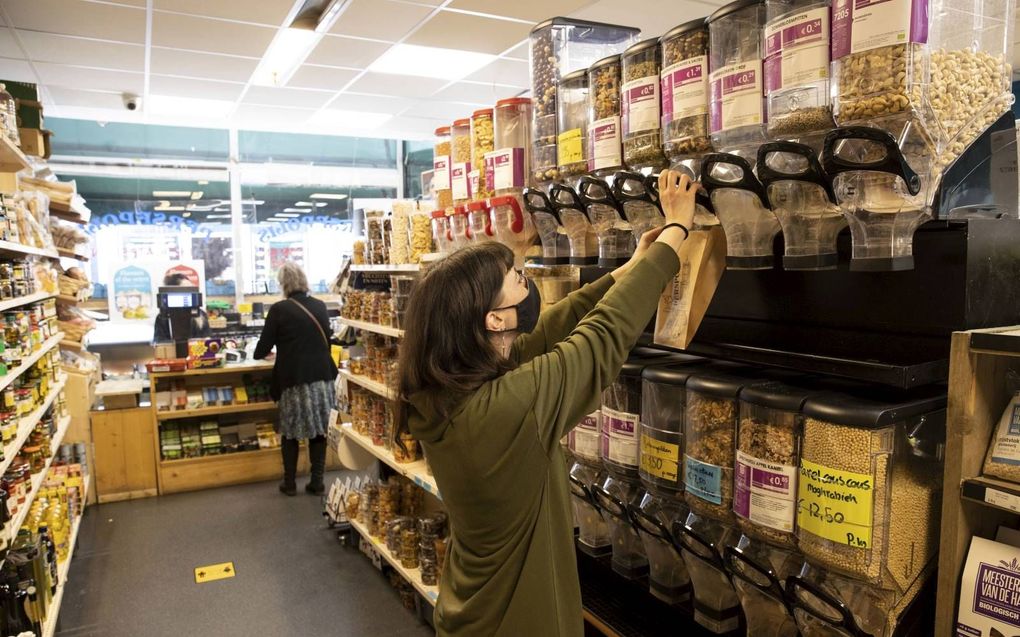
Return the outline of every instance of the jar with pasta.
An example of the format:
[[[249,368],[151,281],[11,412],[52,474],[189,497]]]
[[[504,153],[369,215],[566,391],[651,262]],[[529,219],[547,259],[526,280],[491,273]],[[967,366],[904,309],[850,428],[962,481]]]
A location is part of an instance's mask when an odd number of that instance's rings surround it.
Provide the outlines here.
[[[587,122],[587,109],[589,90],[587,71],[583,69],[564,76],[559,83],[557,98],[557,112],[558,124],[557,151],[559,176],[570,183],[588,171]]]
[[[660,134],[660,87],[661,55],[658,38],[652,38],[633,45],[622,54],[622,97],[623,158],[628,167],[634,169],[662,167],[665,163]]]
[[[453,204],[457,205],[469,201],[472,196],[470,185],[470,174],[472,166],[471,122],[469,118],[455,120],[451,128],[451,147],[452,151],[451,164],[451,185]]]
[[[489,180],[488,175],[487,157],[494,149],[494,133],[493,108],[476,110],[472,115],[471,122],[471,142],[472,146],[471,159],[471,168],[472,198],[477,201],[482,200],[494,194],[492,184]]]
[[[709,128],[709,66],[708,62],[709,30],[704,18],[699,18],[684,23],[668,31],[660,40],[662,55],[661,87],[662,95],[662,136],[665,154],[670,161],[675,163],[712,150]]]
[[[933,562],[939,543],[939,524],[941,507],[946,398],[943,387],[895,395],[875,389],[861,389],[851,393],[829,392],[810,396],[803,406],[804,421],[798,490],[797,536],[799,548],[812,564],[873,585],[906,593]]]
[[[433,162],[433,178],[432,182],[437,209],[444,209],[452,205],[451,174],[451,131],[449,125],[435,129],[435,142]]]
[[[596,62],[588,68],[589,99],[588,104],[588,170],[597,176],[605,176],[613,173],[623,167],[621,86],[622,80],[622,61],[620,55],[612,55]]]
[[[714,371],[694,375],[687,381],[686,390],[687,405],[684,432],[686,446],[684,460],[685,499],[694,513],[726,522],[733,522],[733,470],[735,462],[735,437],[739,406],[738,397],[742,387],[757,384],[753,379],[722,371]]]

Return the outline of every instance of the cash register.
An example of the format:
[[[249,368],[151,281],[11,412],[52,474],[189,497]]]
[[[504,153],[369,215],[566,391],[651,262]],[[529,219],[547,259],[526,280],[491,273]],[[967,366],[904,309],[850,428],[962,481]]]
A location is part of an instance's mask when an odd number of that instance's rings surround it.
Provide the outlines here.
[[[159,287],[157,298],[157,304],[161,315],[168,317],[171,338],[175,345],[175,353],[178,358],[185,358],[188,354],[188,341],[195,334],[201,334],[205,329],[204,324],[205,320],[201,311],[203,299],[198,287],[174,286]]]

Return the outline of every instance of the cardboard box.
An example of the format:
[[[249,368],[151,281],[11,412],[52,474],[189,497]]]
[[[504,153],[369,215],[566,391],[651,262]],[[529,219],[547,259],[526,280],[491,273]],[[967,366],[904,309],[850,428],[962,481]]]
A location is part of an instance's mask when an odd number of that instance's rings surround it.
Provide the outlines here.
[[[19,128],[20,148],[24,154],[44,158],[46,151],[45,137],[42,130],[35,128]]]
[[[973,537],[961,581],[956,637],[1010,637],[1020,634],[1020,548],[978,537]]]

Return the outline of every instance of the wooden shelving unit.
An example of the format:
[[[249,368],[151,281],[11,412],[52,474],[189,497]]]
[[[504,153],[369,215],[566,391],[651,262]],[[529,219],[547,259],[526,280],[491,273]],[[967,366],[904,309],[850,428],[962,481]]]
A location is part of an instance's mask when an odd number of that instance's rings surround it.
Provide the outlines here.
[[[67,258],[75,259],[81,261],[88,261],[90,257],[75,250],[67,248],[58,247],[57,252],[60,257]]]
[[[342,318],[338,320],[342,324],[348,325],[354,328],[387,336],[400,338],[404,336],[404,330],[388,326],[380,325],[373,323]]]
[[[399,463],[393,454],[383,446],[374,445],[370,439],[354,431],[350,423],[345,423],[341,430],[344,436],[354,442],[401,475],[406,477],[427,492],[442,500],[433,476],[429,475],[425,461],[421,460],[411,463]]]
[[[989,442],[1000,417],[1010,398],[1006,381],[1007,371],[1020,371],[1020,326],[953,333],[951,350],[943,497],[936,611],[936,637],[950,637],[955,634],[960,578],[972,537],[994,538],[998,527],[1003,523],[1016,525],[1020,508],[1020,485],[981,476]]]
[[[64,337],[64,333],[58,333],[43,343],[41,347],[26,358],[24,358],[21,365],[16,368],[9,370],[7,374],[0,377],[0,390],[4,389],[45,355],[62,341]]]
[[[0,463],[0,476],[4,473],[11,464],[15,457],[45,413],[52,405],[58,395],[64,388],[66,381],[66,377],[60,379],[51,389],[40,406],[32,412],[24,416],[19,424],[15,438],[3,449],[3,459]]]
[[[356,384],[378,395],[391,400],[397,400],[397,393],[383,383],[376,381],[364,376],[352,374],[348,369],[340,369],[339,373],[347,382]]]
[[[380,539],[372,537],[365,526],[356,520],[350,520],[351,526],[363,537],[372,544],[373,548],[434,607],[438,597],[438,587],[428,586],[422,582],[420,569],[409,569],[403,566],[398,558],[392,554]]]
[[[222,414],[254,412],[269,411],[276,411],[276,403],[269,401],[255,403],[205,407],[193,409],[164,411],[157,411],[156,418],[160,421],[210,416]]]
[[[0,301],[0,312],[19,307],[46,300],[58,296],[50,292],[39,292],[31,295],[15,298],[4,301]]]
[[[0,138],[0,172],[5,173],[16,173],[27,168],[31,168],[31,165],[26,155],[5,135]]]
[[[52,437],[50,453],[43,469],[31,477],[31,489],[23,505],[20,506],[7,527],[7,539],[9,543],[13,542],[31,507],[32,502],[39,491],[57,451],[70,424],[70,416],[65,416],[60,422],[55,433]]]
[[[30,256],[39,256],[49,258],[58,258],[59,256],[56,250],[48,250],[6,241],[0,241],[0,254],[19,257]]]

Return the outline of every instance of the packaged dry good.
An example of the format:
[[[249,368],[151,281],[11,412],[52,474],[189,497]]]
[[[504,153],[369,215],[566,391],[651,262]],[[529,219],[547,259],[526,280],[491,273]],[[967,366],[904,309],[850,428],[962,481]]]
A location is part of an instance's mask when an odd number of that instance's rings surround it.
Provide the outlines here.
[[[472,183],[477,185],[473,190],[473,196],[475,200],[484,199],[494,194],[493,184],[488,179],[489,170],[485,159],[494,149],[494,112],[492,108],[476,110],[472,115],[471,122],[471,140],[472,146],[471,159],[473,179]]]
[[[436,208],[442,210],[452,205],[451,174],[452,151],[451,144],[451,130],[449,126],[436,128],[434,133],[436,140],[434,149],[433,168],[433,178],[432,182],[435,193]]]
[[[799,547],[810,562],[877,587],[905,593],[932,561],[937,551],[941,503],[946,397],[942,388],[935,388],[894,396],[871,388],[848,393],[829,392],[812,396],[805,402],[798,496],[797,534]]]
[[[646,487],[676,494],[683,492],[682,470],[683,438],[686,402],[685,386],[689,377],[703,367],[701,359],[693,359],[686,362],[645,368],[642,373],[642,395],[640,429],[639,474]]]
[[[693,375],[686,383],[686,418],[684,427],[685,447],[684,465],[685,498],[692,512],[726,522],[733,521],[733,471],[735,463],[735,438],[739,406],[738,399],[741,389],[761,382],[723,370],[710,370],[706,373]]]
[[[737,428],[734,486],[734,511],[737,516],[738,525],[745,534],[772,544],[792,548],[796,546],[795,527],[798,495],[797,484],[800,462],[799,454],[803,420],[800,412],[805,400],[818,391],[779,383],[770,383],[761,385],[744,387],[740,393],[739,420]]]
[[[564,76],[560,81],[557,92],[557,117],[558,124],[557,151],[557,163],[560,178],[575,178],[585,173],[588,168],[587,125],[587,108],[589,91],[587,71],[582,69]]]
[[[709,68],[708,64],[709,32],[705,19],[699,18],[679,25],[668,32],[660,39],[662,62],[661,78],[662,124],[662,138],[666,157],[673,161],[712,150],[709,128]]]
[[[574,462],[569,474],[571,497],[575,520],[579,528],[578,547],[587,554],[600,557],[611,552],[611,540],[608,525],[592,494],[592,485],[601,485],[607,476],[597,465],[584,461]]]
[[[390,241],[389,259],[391,264],[404,264],[409,262],[410,254],[410,217],[415,207],[415,202],[411,200],[394,200],[392,204],[392,216],[391,225],[392,229]]]
[[[589,67],[587,72],[589,89],[588,118],[588,170],[596,174],[611,173],[623,166],[621,85],[622,81],[622,63],[620,55],[612,55],[596,62]]]
[[[382,211],[365,211],[365,221],[368,240],[368,259],[370,264],[389,264],[389,246],[391,231],[391,218]]]
[[[487,174],[486,180],[495,195],[514,194],[526,186],[531,176],[530,168],[532,147],[531,138],[532,101],[528,98],[517,97],[499,100],[494,107],[495,135],[494,150],[486,155],[485,169]]]
[[[762,71],[761,36],[765,18],[765,0],[738,0],[720,8],[707,19],[710,37],[709,52],[711,73],[710,78],[710,127],[713,146],[718,150],[726,151],[738,147],[755,146],[763,141],[764,106]]]
[[[738,628],[740,624],[741,603],[724,564],[725,547],[739,543],[740,532],[737,528],[708,517],[701,516],[692,511],[685,522],[674,527],[674,534],[683,548],[682,555],[692,582],[694,595],[694,617],[696,622],[710,631],[719,634],[725,634]]]
[[[557,162],[557,88],[561,77],[590,65],[595,61],[609,55],[619,53],[635,40],[639,30],[627,27],[556,17],[538,24],[532,29],[529,39],[532,97],[534,104],[532,136],[532,179],[536,184],[558,179]]]
[[[648,562],[641,539],[631,522],[629,511],[631,507],[639,507],[645,493],[639,482],[610,473],[601,485],[596,484],[591,487],[595,502],[607,520],[612,541],[612,567],[615,572],[628,579],[639,579],[648,573]]]
[[[639,506],[631,510],[631,517],[645,550],[649,565],[649,593],[668,604],[680,604],[689,600],[691,592],[690,577],[683,559],[681,546],[673,534],[673,526],[686,520],[689,511],[686,505],[672,494],[649,490],[643,498]]]
[[[465,203],[472,198],[472,192],[470,186],[470,175],[472,168],[471,119],[463,118],[454,121],[451,127],[451,144],[452,154],[450,166],[450,173],[453,204]]]
[[[764,87],[766,99],[767,133],[771,138],[788,138],[822,132],[834,127],[829,94],[830,31],[830,0],[766,0],[766,22],[764,30]]]
[[[0,133],[7,137],[15,146],[20,146],[20,137],[18,128],[17,111],[15,100],[7,90],[4,84],[0,82]]]
[[[984,474],[1001,478],[1015,482],[1020,482],[1020,435],[1017,431],[1017,423],[1020,423],[1020,390],[1012,396],[1002,413],[988,449],[983,469]]]
[[[352,264],[358,265],[362,265],[366,263],[366,242],[364,238],[358,238],[353,241],[352,250]]]
[[[736,546],[727,546],[725,550],[725,562],[740,600],[747,626],[747,634],[763,637],[800,637],[796,621],[786,601],[785,593],[787,578],[799,574],[804,561],[796,551],[777,547],[744,534]]]
[[[665,162],[661,144],[660,93],[661,52],[657,37],[633,45],[622,54],[622,120],[624,161],[629,168],[661,167]]]

